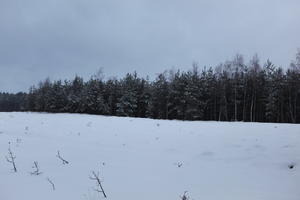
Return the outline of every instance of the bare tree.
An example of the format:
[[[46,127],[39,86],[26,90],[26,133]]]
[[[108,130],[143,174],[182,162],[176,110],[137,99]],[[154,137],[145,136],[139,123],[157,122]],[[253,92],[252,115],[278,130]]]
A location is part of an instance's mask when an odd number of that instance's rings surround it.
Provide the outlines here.
[[[59,151],[58,150],[57,156],[63,163],[64,164],[69,164],[69,162],[63,158],[61,156]]]
[[[251,96],[250,113],[250,121],[253,122],[256,120],[256,110],[257,104],[256,106],[257,100],[257,92],[258,88],[257,84],[258,74],[261,70],[260,62],[259,58],[257,54],[255,54],[250,61],[250,74],[251,78],[253,81],[253,91]]]
[[[14,156],[10,148],[8,149],[9,155],[9,157],[6,157],[7,162],[12,163],[14,172],[17,172],[17,170],[15,162],[16,156]]]
[[[238,119],[238,100],[237,100],[239,84],[240,74],[244,72],[245,67],[244,63],[244,59],[242,55],[237,53],[232,62],[233,68],[233,72],[234,88],[234,120],[237,121]]]
[[[98,185],[99,189],[98,188],[94,190],[96,191],[103,194],[104,198],[107,198],[106,193],[105,193],[100,180],[99,175],[99,171],[96,175],[95,171],[92,171],[92,176],[88,177],[92,180],[95,180],[97,183],[97,187]]]
[[[43,172],[40,172],[38,165],[38,162],[36,161],[34,161],[34,165],[31,167],[35,170],[29,174],[33,175],[39,175]]]
[[[53,190],[55,190],[55,186],[53,182],[51,181],[49,177],[47,177],[47,181],[51,184]]]

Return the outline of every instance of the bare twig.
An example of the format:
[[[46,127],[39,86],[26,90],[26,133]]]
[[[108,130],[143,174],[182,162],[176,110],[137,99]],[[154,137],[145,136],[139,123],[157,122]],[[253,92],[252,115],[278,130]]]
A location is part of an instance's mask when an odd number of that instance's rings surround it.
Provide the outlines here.
[[[57,156],[63,163],[64,164],[69,164],[69,162],[63,158],[61,156],[59,151],[58,150]]]
[[[34,161],[34,166],[31,167],[35,169],[35,171],[31,172],[31,175],[40,175],[42,172],[39,171],[38,162],[36,161]]]
[[[52,185],[52,189],[55,190],[55,186],[53,182],[51,181],[49,177],[47,177],[47,181]]]
[[[100,180],[99,175],[99,171],[96,175],[95,171],[92,171],[92,176],[88,177],[92,180],[95,180],[97,183],[97,187],[98,185],[99,189],[95,189],[95,191],[96,191],[103,194],[104,198],[107,198],[106,193],[105,193]]]
[[[182,200],[188,200],[189,198],[187,195],[187,191],[185,191],[182,197],[181,195],[180,198]]]
[[[179,162],[177,163],[177,167],[179,167],[180,168],[183,164]]]
[[[7,162],[12,163],[13,167],[13,171],[16,172],[17,172],[17,170],[15,162],[16,156],[14,156],[10,148],[8,150],[9,157],[5,157],[7,161]]]

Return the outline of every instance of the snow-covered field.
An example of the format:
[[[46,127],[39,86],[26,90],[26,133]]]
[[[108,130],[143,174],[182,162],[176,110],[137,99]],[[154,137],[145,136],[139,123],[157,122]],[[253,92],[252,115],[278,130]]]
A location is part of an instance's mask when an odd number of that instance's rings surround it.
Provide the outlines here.
[[[103,195],[94,190],[97,186],[95,181],[89,178],[93,171],[99,172],[105,192],[110,200],[179,200],[184,191],[188,191],[191,200],[300,200],[300,125],[230,122],[189,122],[100,116],[71,114],[6,113],[0,113],[0,200],[86,200],[103,199]],[[6,161],[9,146],[16,158],[17,173],[12,172],[12,164]],[[31,167],[36,160],[42,175],[30,175],[35,170]],[[56,156],[59,149],[60,155],[70,163],[63,165],[61,160]],[[48,177],[55,185],[55,191],[47,180]],[[291,170],[290,165],[294,166]]]

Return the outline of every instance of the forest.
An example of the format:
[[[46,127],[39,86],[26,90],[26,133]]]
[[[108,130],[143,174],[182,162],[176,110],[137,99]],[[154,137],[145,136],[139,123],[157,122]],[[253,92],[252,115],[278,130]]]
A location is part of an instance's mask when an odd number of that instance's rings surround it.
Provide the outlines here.
[[[295,60],[286,68],[275,66],[269,59],[262,65],[257,55],[253,56],[246,65],[243,56],[238,54],[231,60],[214,67],[204,67],[201,71],[196,63],[190,71],[169,70],[159,74],[152,80],[138,76],[136,72],[128,74],[124,77],[119,79],[115,78],[104,79],[101,73],[94,75],[86,82],[82,77],[76,76],[71,80],[59,80],[51,81],[47,79],[30,88],[28,92],[21,92],[13,94],[4,92],[0,93],[0,111],[4,112],[13,111],[26,111],[60,113],[84,113],[102,115],[139,117],[143,118],[166,119],[191,120],[233,121],[258,122],[300,123],[300,51],[297,52]]]

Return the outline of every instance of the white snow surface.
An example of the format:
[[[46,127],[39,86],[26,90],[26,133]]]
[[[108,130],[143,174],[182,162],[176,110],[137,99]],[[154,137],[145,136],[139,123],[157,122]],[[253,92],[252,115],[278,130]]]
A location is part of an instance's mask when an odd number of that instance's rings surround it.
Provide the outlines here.
[[[103,195],[94,190],[97,186],[95,181],[88,178],[94,171],[99,172],[104,190],[109,200],[179,200],[181,195],[186,191],[191,200],[300,200],[300,125],[290,124],[258,123],[228,122],[205,122],[199,121],[191,122],[118,117],[113,117],[79,114],[16,113],[14,113],[0,113],[0,200],[87,200],[104,199]],[[9,146],[16,158],[17,173],[13,173],[11,163],[7,162],[5,158],[8,154]],[[42,174],[31,176],[33,161],[37,161]],[[58,149],[63,158],[70,163],[65,165],[56,157]],[[55,185],[55,191],[47,180],[48,177]],[[289,169],[289,165],[294,165],[293,169]]]

